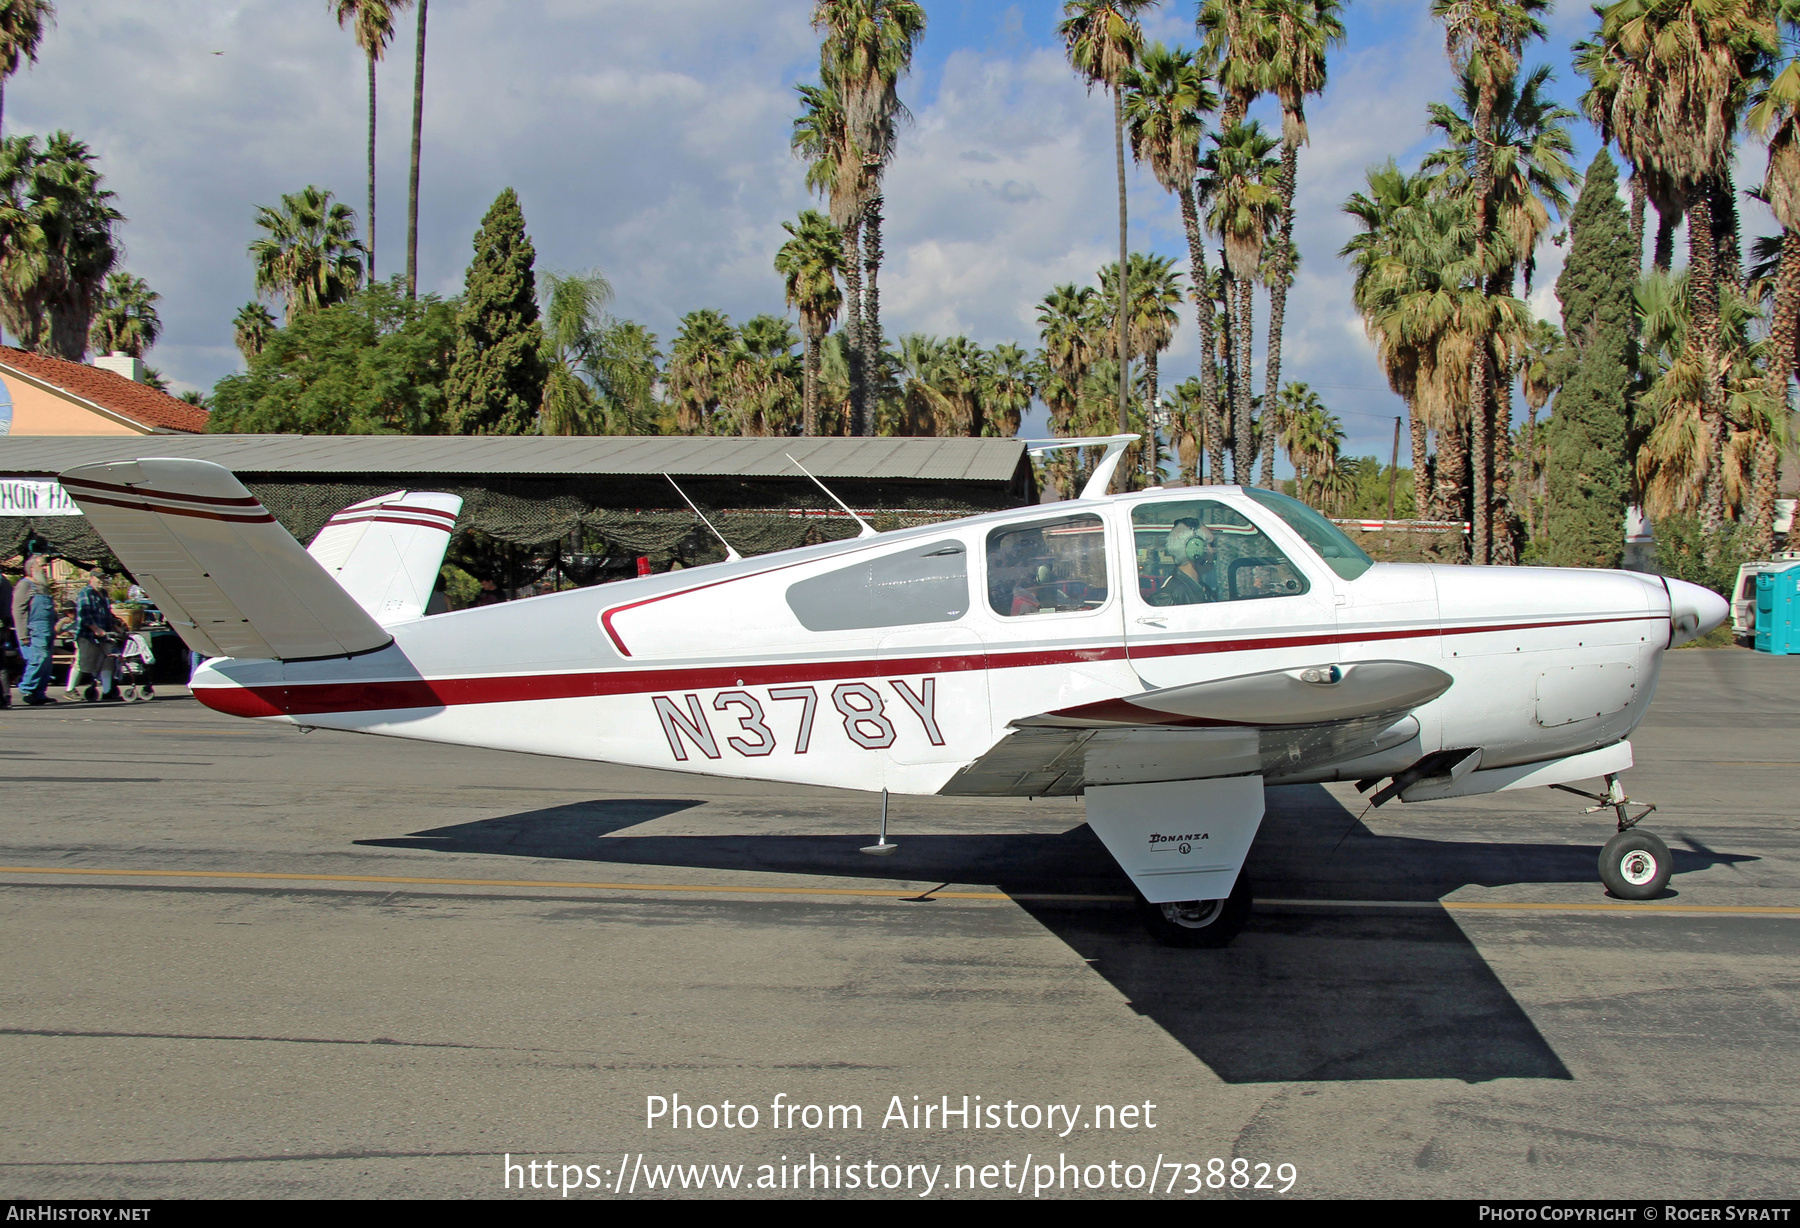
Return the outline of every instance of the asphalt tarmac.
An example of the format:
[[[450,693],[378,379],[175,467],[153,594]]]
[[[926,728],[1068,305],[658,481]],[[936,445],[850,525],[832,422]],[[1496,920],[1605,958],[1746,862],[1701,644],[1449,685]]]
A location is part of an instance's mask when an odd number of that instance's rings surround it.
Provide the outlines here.
[[[1151,1196],[1164,1197],[1320,1196],[1791,1197],[1800,1189],[1800,775],[1793,752],[1800,660],[1696,649],[1671,654],[1626,782],[1678,859],[1670,895],[1645,905],[1609,902],[1594,873],[1611,821],[1548,789],[1369,811],[1350,786],[1276,788],[1250,865],[1262,902],[1227,951],[1166,950],[1148,938],[1076,802],[894,799],[891,858],[866,858],[879,807],[872,797],[262,726],[212,714],[180,693],[130,707],[70,705],[0,713],[0,1197],[467,1196],[572,1197],[783,1195],[948,1197]]]

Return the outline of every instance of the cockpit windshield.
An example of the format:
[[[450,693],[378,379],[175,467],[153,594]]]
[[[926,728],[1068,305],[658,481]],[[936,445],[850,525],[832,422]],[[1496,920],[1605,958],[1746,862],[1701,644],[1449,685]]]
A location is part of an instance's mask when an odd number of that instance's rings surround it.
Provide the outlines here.
[[[1346,580],[1355,580],[1373,565],[1374,560],[1327,518],[1314,509],[1288,496],[1264,489],[1245,488],[1245,493],[1258,503],[1274,512],[1307,543],[1338,576]]]

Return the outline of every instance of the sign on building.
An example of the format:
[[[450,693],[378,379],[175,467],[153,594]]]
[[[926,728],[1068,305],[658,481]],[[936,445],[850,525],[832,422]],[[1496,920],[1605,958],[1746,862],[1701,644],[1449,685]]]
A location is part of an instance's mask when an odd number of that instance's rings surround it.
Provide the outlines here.
[[[0,516],[27,517],[81,516],[81,510],[56,481],[49,479],[0,477]]]

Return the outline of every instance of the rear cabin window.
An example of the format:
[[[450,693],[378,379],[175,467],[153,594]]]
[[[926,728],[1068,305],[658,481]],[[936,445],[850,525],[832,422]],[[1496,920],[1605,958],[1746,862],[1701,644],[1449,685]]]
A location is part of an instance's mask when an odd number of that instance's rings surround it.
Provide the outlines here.
[[[986,538],[990,605],[997,614],[1013,617],[1096,609],[1105,604],[1108,594],[1104,527],[1099,515],[1083,514],[996,529]]]
[[[1235,509],[1211,500],[1170,500],[1136,506],[1132,514],[1140,596],[1151,606],[1190,605],[1296,595],[1309,591],[1309,580],[1261,530]]]
[[[969,608],[967,553],[961,541],[943,540],[910,550],[861,560],[854,565],[798,582],[788,588],[785,599],[798,620],[810,631],[833,631],[948,622],[961,618]]]

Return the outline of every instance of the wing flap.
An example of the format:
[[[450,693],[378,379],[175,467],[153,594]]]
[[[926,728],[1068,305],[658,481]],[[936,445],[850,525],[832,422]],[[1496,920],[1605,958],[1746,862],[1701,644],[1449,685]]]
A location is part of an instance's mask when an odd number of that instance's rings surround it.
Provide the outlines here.
[[[80,466],[60,474],[60,481],[119,560],[155,598],[190,647],[212,656],[290,660],[349,655],[384,647],[392,638],[223,466],[197,460],[150,458]]]

